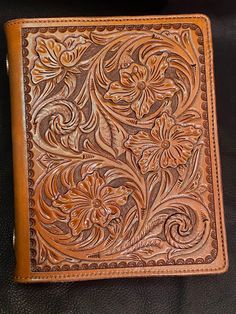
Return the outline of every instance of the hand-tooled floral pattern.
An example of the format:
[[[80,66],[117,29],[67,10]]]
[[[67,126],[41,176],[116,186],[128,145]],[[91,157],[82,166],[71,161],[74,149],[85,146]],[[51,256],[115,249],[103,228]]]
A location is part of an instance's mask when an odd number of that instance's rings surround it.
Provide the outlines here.
[[[163,113],[160,118],[157,118],[153,127],[151,130],[151,134],[141,131],[134,135],[130,135],[129,138],[125,144],[127,148],[131,149],[135,155],[139,158],[138,162],[142,173],[144,174],[150,171],[156,171],[160,168],[175,167],[185,164],[191,155],[194,146],[197,142],[201,134],[201,130],[191,125],[182,125],[174,122],[176,121],[166,113]]]
[[[25,77],[26,91],[30,90],[27,116],[33,126],[29,128],[28,146],[32,153],[33,170],[34,192],[32,199],[36,232],[32,244],[36,243],[35,265],[39,268],[47,267],[79,266],[88,263],[88,269],[94,263],[108,265],[110,261],[123,264],[163,260],[163,264],[179,255],[184,263],[190,252],[196,253],[207,241],[210,231],[210,220],[207,208],[207,196],[202,196],[207,185],[206,179],[202,172],[205,160],[201,156],[205,142],[200,140],[202,132],[201,104],[199,100],[201,77],[198,43],[198,36],[194,29],[179,26],[174,30],[147,28],[132,30],[108,29],[104,31],[91,28],[83,30],[83,36],[78,36],[78,27],[42,33],[28,33],[25,37],[29,47],[24,55],[27,59]]]
[[[89,229],[93,226],[96,225],[103,228],[107,227],[110,232],[113,233],[112,225],[109,225],[112,220],[120,217],[121,206],[126,204],[128,197],[132,190],[124,186],[120,186],[116,188],[107,185],[104,179],[100,176],[98,172],[95,172],[90,175],[87,175],[84,180],[80,181],[75,188],[70,189],[63,195],[59,195],[57,199],[53,201],[53,206],[59,208],[64,212],[70,214],[70,220],[69,224],[73,235],[77,236],[83,231]]]
[[[38,55],[38,59],[36,59],[34,66],[32,70],[32,81],[36,84],[43,81],[55,78],[57,83],[58,83],[64,79],[66,79],[66,75],[69,73],[77,74],[81,72],[80,65],[80,60],[85,51],[90,45],[90,41],[86,38],[82,36],[76,37],[68,37],[62,42],[60,42],[56,39],[52,37],[48,38],[39,36],[36,40],[36,47],[35,49]]]
[[[172,98],[174,94],[178,91],[178,88],[172,79],[166,77],[165,73],[168,68],[167,53],[163,53],[160,55],[153,55],[148,58],[145,65],[141,65],[136,63],[132,63],[126,68],[119,70],[120,77],[120,81],[111,82],[109,89],[105,95],[105,98],[110,99],[115,102],[124,101],[131,104],[131,107],[134,111],[138,119],[142,118],[146,114],[148,113],[152,105],[157,101],[161,101],[167,98]]]

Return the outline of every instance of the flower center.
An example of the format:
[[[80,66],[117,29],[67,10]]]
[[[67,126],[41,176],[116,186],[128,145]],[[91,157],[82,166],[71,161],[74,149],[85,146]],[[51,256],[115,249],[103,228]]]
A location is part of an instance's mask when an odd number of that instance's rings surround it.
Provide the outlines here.
[[[146,87],[146,83],[143,81],[139,81],[137,84],[137,88],[141,90],[145,89]]]
[[[102,203],[101,200],[97,199],[95,199],[92,201],[92,205],[96,208],[97,208],[101,207]]]
[[[164,149],[168,149],[170,147],[170,143],[169,140],[163,140],[161,144],[161,147]]]

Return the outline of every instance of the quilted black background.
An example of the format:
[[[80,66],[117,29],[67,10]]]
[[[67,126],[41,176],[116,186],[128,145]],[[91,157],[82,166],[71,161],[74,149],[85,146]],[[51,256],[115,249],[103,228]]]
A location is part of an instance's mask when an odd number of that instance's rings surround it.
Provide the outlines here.
[[[60,314],[75,313],[93,313],[100,314],[111,313],[200,313],[236,313],[236,143],[236,7],[236,1],[192,0],[166,0],[122,1],[114,0],[107,3],[101,1],[71,0],[58,1],[54,0],[15,1],[9,0],[0,0],[0,7],[0,313],[56,313]],[[14,221],[11,138],[10,125],[10,108],[8,78],[6,72],[5,66],[6,44],[3,29],[3,23],[10,19],[22,17],[79,16],[165,14],[180,14],[182,13],[206,13],[211,19],[212,23],[215,57],[215,69],[217,104],[219,131],[222,165],[226,222],[228,241],[230,268],[227,274],[215,276],[200,276],[196,277],[125,279],[120,279],[70,283],[24,285],[14,283],[12,279],[15,261],[12,245],[12,233]]]

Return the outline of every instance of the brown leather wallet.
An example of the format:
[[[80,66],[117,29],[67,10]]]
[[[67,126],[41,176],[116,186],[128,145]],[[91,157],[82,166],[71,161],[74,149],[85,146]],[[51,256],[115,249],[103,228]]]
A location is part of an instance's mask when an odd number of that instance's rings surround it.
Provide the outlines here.
[[[167,16],[25,19],[9,21],[5,26],[8,44],[10,84],[11,88],[15,194],[16,238],[15,246],[17,263],[15,280],[21,282],[85,280],[118,277],[207,274],[225,272],[228,266],[223,210],[215,103],[211,30],[208,18],[202,15]]]

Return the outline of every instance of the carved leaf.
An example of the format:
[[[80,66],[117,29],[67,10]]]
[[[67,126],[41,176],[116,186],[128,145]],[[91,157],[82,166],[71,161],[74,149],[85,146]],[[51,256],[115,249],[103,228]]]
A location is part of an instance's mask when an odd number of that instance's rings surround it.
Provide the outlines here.
[[[44,244],[39,240],[38,243],[38,263],[41,264],[46,260],[47,254],[46,249]]]
[[[46,229],[53,234],[58,235],[66,234],[65,230],[69,231],[68,230],[68,229],[67,225],[63,224],[66,225],[62,227],[62,225],[57,223],[57,224],[55,223],[53,224],[49,224],[51,225],[44,224],[45,229]]]
[[[68,135],[64,136],[61,137],[61,142],[65,148],[69,148],[73,150],[74,151],[79,152],[79,142],[81,134],[81,133],[78,127],[75,130]]]
[[[48,144],[54,147],[57,147],[58,146],[58,142],[56,137],[54,133],[53,133],[50,129],[46,131],[45,135],[45,139]]]
[[[64,79],[65,85],[65,92],[64,97],[68,97],[72,94],[76,87],[76,79],[73,73],[69,72],[68,71]]]
[[[143,236],[145,239],[154,237],[160,234],[161,230],[162,232],[163,224],[169,215],[165,213],[157,213],[159,214],[152,215],[150,220],[146,224],[143,230]]]
[[[105,176],[107,180],[107,182],[110,182],[116,179],[120,178],[124,177],[122,178],[126,177],[126,173],[123,171],[119,169],[109,169],[111,170],[107,170],[105,174]]]
[[[138,220],[137,213],[137,208],[135,205],[134,207],[130,209],[125,217],[123,224],[124,227],[122,231],[122,236],[125,237],[129,234],[132,229],[134,225]]]
[[[132,255],[136,255],[140,258],[143,259],[147,259],[151,258],[156,255],[157,255],[160,250],[162,246],[162,240],[159,238],[153,238],[151,239],[146,239],[141,241],[137,244],[132,252]]]
[[[193,109],[190,110],[186,111],[179,119],[180,122],[187,123],[192,122],[194,120],[201,118],[200,113]]]
[[[81,168],[81,172],[82,178],[87,174],[94,172],[94,170],[98,170],[100,168],[104,165],[104,162],[96,160],[92,160],[94,161],[84,163]]]
[[[193,191],[199,186],[201,177],[201,174],[199,170],[199,166],[202,146],[198,145],[195,149],[189,161],[188,167],[187,165],[178,168],[179,176],[179,180],[178,182],[179,186],[178,190],[187,193],[189,193]]]
[[[106,45],[110,42],[115,38],[114,35],[115,34],[110,33],[112,34],[102,34],[94,32],[92,32],[90,36],[92,41],[96,44],[99,45]]]
[[[102,114],[99,115],[99,123],[95,136],[97,142],[100,147],[115,157],[117,157],[125,151],[124,146],[120,144],[124,142],[125,136],[125,132],[120,128],[122,127],[119,128],[115,121],[111,121],[109,117]]]
[[[64,157],[62,157],[50,154],[42,154],[38,159],[38,160],[43,167],[47,168],[47,171],[49,171],[53,168],[56,167],[62,163],[66,161]]]
[[[33,92],[33,96],[35,100],[36,99],[39,97],[40,93],[40,86],[39,85],[35,85],[33,89],[32,88]]]

